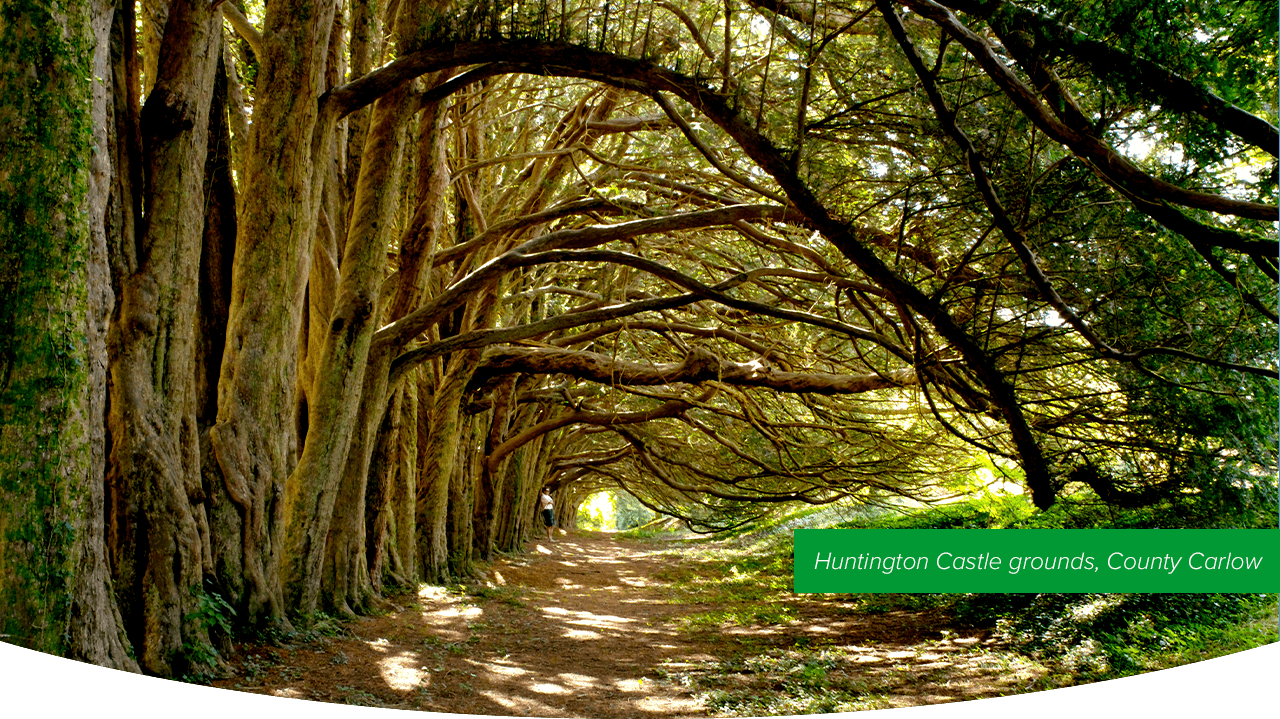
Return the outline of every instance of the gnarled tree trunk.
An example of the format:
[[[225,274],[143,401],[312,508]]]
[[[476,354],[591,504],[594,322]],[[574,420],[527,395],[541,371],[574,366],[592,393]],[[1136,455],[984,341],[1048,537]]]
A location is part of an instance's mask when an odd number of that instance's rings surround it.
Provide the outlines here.
[[[120,587],[130,635],[144,670],[166,676],[179,674],[209,658],[191,649],[208,645],[207,630],[192,619],[205,571],[212,569],[200,476],[195,397],[195,327],[201,236],[204,225],[204,172],[213,81],[221,48],[220,13],[199,0],[180,0],[171,4],[157,78],[140,117],[148,192],[144,197],[145,220],[138,244],[137,265],[125,274],[109,343],[111,355],[111,404],[107,422],[111,433],[111,470],[137,517],[134,551],[120,559],[133,565],[128,585]]]
[[[115,608],[104,544],[104,474],[105,332],[113,297],[107,265],[105,221],[111,167],[106,130],[109,80],[108,39],[113,10],[110,2],[65,2],[47,11],[7,15],[0,30],[0,77],[6,82],[0,109],[0,269],[0,607],[0,632],[12,643],[135,672]]]
[[[209,436],[221,477],[217,490],[236,510],[222,530],[236,537],[242,549],[240,558],[228,557],[228,566],[244,575],[244,594],[230,599],[248,625],[284,620],[286,608],[281,581],[286,478],[296,465],[298,446],[296,419],[297,346],[318,215],[314,204],[319,194],[313,144],[317,121],[317,99],[324,89],[325,68],[336,4],[333,0],[312,3],[267,3],[249,152],[240,181],[244,196],[253,198],[239,212],[237,249],[232,272],[232,293],[226,345],[218,388],[218,419]]]

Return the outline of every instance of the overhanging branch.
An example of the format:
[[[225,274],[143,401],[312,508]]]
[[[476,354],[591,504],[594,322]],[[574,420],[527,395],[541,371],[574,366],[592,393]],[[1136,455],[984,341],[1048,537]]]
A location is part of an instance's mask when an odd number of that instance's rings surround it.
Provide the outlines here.
[[[1019,33],[1032,36],[1036,55],[1042,59],[1059,53],[1087,66],[1100,78],[1142,78],[1140,83],[1126,82],[1128,87],[1172,110],[1197,114],[1275,157],[1280,143],[1280,131],[1264,119],[1253,115],[1225,100],[1203,86],[1182,77],[1158,63],[1118,50],[1075,29],[1056,22],[1034,11],[1003,0],[944,0],[942,4],[988,22],[1008,48]]]
[[[563,374],[604,384],[647,386],[714,381],[732,385],[765,388],[784,393],[809,393],[825,395],[849,395],[918,384],[917,372],[910,368],[875,374],[837,374],[821,372],[789,372],[776,369],[762,361],[740,363],[725,360],[702,348],[695,348],[680,362],[645,364],[617,359],[600,353],[546,348],[507,348],[487,355],[473,377],[473,383],[482,383],[489,378],[510,373],[541,374]]]
[[[967,49],[987,74],[1024,115],[1049,136],[1071,149],[1074,153],[1087,160],[1115,182],[1173,203],[1220,213],[1267,221],[1275,221],[1280,215],[1276,206],[1237,200],[1213,194],[1189,190],[1151,176],[1143,171],[1090,133],[1079,132],[1055,117],[1037,98],[1035,92],[1013,73],[996,55],[986,40],[963,25],[949,9],[931,0],[900,0],[907,6],[939,25],[944,31]]]

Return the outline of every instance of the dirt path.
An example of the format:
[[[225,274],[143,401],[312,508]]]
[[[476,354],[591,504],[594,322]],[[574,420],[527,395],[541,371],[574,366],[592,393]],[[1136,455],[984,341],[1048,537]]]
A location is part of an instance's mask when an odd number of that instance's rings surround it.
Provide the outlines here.
[[[756,715],[911,705],[996,695],[1022,689],[1042,672],[983,646],[980,637],[947,627],[927,612],[857,613],[835,601],[783,595],[790,621],[702,628],[694,622],[712,608],[694,598],[679,598],[670,580],[673,570],[696,574],[704,569],[694,560],[671,554],[669,543],[617,540],[608,534],[578,533],[532,544],[530,553],[492,563],[483,581],[463,592],[431,586],[417,596],[400,597],[393,613],[348,624],[343,634],[287,647],[249,647],[233,660],[240,675],[215,685],[272,695],[353,704],[455,713],[569,717],[693,717],[735,712]],[[773,704],[761,703],[764,694],[779,697]],[[795,696],[819,699],[797,706]]]

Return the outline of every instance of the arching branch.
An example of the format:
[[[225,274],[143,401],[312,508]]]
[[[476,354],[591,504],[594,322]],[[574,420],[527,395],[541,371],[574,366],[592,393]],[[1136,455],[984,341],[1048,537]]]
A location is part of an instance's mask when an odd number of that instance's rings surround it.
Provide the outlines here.
[[[574,424],[579,424],[609,427],[646,422],[662,418],[675,416],[699,403],[709,400],[716,392],[716,388],[710,388],[694,401],[672,399],[655,408],[646,411],[623,413],[575,410],[544,421],[530,427],[495,447],[486,460],[488,464],[490,472],[496,472],[501,459],[532,440],[549,432]]]
[[[1056,22],[1037,12],[1003,0],[945,0],[941,4],[989,22],[1006,47],[1011,47],[1018,35],[1033,37],[1035,57],[1043,59],[1060,54],[1086,65],[1100,78],[1124,78],[1127,87],[1134,88],[1167,109],[1197,114],[1275,157],[1280,143],[1280,131],[1264,119],[1253,115],[1232,104],[1200,84],[1182,77],[1160,64],[1114,48],[1075,29]]]
[[[910,368],[877,374],[847,375],[818,372],[788,372],[775,369],[766,362],[758,361],[741,363],[724,360],[704,349],[694,347],[681,362],[646,364],[616,359],[599,353],[545,348],[509,348],[487,355],[475,372],[473,383],[482,383],[491,377],[518,372],[528,374],[563,374],[604,384],[640,385],[695,384],[711,381],[734,385],[766,388],[785,393],[809,393],[825,395],[856,394],[918,384],[916,371]]]
[[[596,246],[609,242],[649,234],[693,229],[728,224],[735,221],[768,219],[779,221],[800,218],[793,212],[776,206],[760,205],[737,205],[727,207],[583,228],[555,231],[529,241],[490,261],[448,288],[426,305],[380,329],[375,336],[374,342],[401,346],[438,322],[464,303],[470,295],[512,269],[541,261],[530,257],[535,253],[556,248],[575,248]]]
[[[248,44],[254,53],[260,58],[264,56],[262,34],[234,3],[222,3],[223,15],[236,31]]]
[[[1276,376],[1275,370],[1228,363],[1161,346],[1148,347],[1136,352],[1124,352],[1113,346],[1100,336],[1066,303],[1037,262],[1024,237],[1008,216],[983,166],[978,150],[956,122],[955,114],[947,105],[937,87],[936,79],[926,66],[887,0],[878,0],[886,21],[920,80],[944,129],[950,134],[965,155],[970,173],[994,221],[1021,261],[1026,275],[1038,289],[1042,298],[1103,357],[1135,364],[1144,357],[1152,355],[1172,355],[1219,367],[1266,376]]]
[[[734,110],[729,99],[683,75],[644,60],[623,57],[564,44],[532,41],[451,42],[405,57],[357,81],[334,90],[324,102],[366,103],[388,88],[425,72],[481,62],[513,62],[530,74],[568,76],[594,80],[650,95],[663,91],[675,94],[721,127],[761,169],[770,174],[796,208],[853,263],[896,302],[925,319],[941,337],[953,345],[986,388],[1009,429],[1036,505],[1044,509],[1054,502],[1056,494],[1047,463],[1012,386],[985,349],[952,317],[938,299],[927,295],[888,266],[859,238],[856,230],[834,216],[798,176],[785,154],[756,130],[754,123]],[[1016,81],[1012,87],[1014,100],[1031,98],[1030,110],[1044,112],[1036,100],[1003,66],[989,57],[999,67],[991,70],[1003,79]],[[1261,206],[1269,218],[1275,209]],[[980,38],[977,50],[988,49]]]
[[[704,327],[668,321],[628,321],[606,324],[581,332],[550,340],[551,345],[565,348],[588,343],[623,330],[636,330],[683,334],[701,337],[725,339],[763,356],[770,355],[770,346],[759,340],[739,332],[723,327]]]
[[[829,496],[819,498],[800,492],[759,493],[745,494],[726,491],[712,484],[707,484],[698,486],[685,484],[674,478],[657,463],[651,457],[642,438],[624,426],[610,426],[612,430],[626,439],[636,450],[636,457],[647,470],[669,487],[688,494],[700,494],[730,501],[753,503],[771,503],[802,502],[814,505],[830,504],[848,495],[843,492],[833,491]]]
[[[1048,135],[1088,161],[1101,172],[1116,183],[1134,188],[1140,192],[1178,204],[1220,213],[1267,221],[1275,221],[1280,215],[1276,206],[1232,199],[1227,197],[1186,189],[1147,174],[1092,134],[1076,130],[1060,120],[1036,98],[1036,93],[1012,72],[997,56],[986,40],[966,27],[945,7],[930,0],[901,0],[904,4],[933,21],[970,52],[987,74],[1028,119]]]

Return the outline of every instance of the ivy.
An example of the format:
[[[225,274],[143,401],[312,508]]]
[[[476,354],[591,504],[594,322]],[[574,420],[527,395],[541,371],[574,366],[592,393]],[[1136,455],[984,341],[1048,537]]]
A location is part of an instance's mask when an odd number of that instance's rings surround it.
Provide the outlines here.
[[[87,380],[86,271],[89,229],[87,220],[88,164],[94,136],[90,113],[93,42],[89,5],[84,1],[52,2],[25,0],[4,5],[0,44],[0,83],[9,89],[0,100],[0,155],[6,158],[7,171],[0,174],[0,516],[6,519],[0,541],[0,562],[13,570],[0,579],[0,603],[7,607],[0,631],[19,643],[46,651],[63,651],[70,611],[82,499],[79,495],[88,457],[85,430],[75,414]]]

